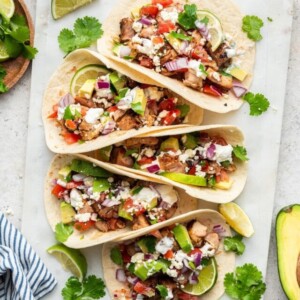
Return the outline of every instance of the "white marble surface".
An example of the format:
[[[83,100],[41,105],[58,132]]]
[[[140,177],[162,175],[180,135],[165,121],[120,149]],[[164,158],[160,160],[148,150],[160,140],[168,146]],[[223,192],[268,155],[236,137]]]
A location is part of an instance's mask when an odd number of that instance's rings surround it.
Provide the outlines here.
[[[1,168],[0,177],[0,187],[3,193],[0,203],[0,210],[6,212],[14,214],[7,217],[19,228],[21,224],[23,185],[24,167],[27,131],[28,109],[30,90],[30,68],[26,74],[15,88],[5,95],[0,95],[0,121],[2,148],[0,155]],[[298,118],[300,111],[297,95],[300,78],[300,1],[296,0],[293,13],[294,17],[291,50],[283,126],[278,173],[276,194],[274,210],[274,217],[280,208],[286,205],[293,203],[298,202],[298,176],[300,169],[300,160],[295,153],[299,153],[300,149],[300,140],[297,135],[300,129],[300,122]],[[279,283],[277,272],[276,252],[274,230],[274,219],[272,231],[268,264],[267,281],[267,291],[265,295],[265,299],[280,300],[285,299]],[[28,7],[33,15],[35,11],[35,0],[27,0]]]

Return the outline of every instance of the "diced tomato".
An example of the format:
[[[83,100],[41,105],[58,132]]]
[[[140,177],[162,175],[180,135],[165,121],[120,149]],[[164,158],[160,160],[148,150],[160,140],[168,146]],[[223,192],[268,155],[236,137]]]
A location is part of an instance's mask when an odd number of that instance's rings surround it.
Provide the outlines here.
[[[196,165],[192,166],[188,172],[189,175],[195,175],[196,173],[196,166],[194,166]]]
[[[174,255],[173,251],[171,249],[169,250],[164,254],[164,258],[168,259],[172,259]]]
[[[162,237],[162,236],[159,230],[153,230],[155,231],[151,231],[149,234],[159,239],[163,238]]]
[[[66,189],[63,187],[57,184],[56,184],[52,190],[52,192],[51,193],[58,198],[61,198],[63,193]]]
[[[108,108],[107,111],[109,112],[113,112],[117,110],[119,108],[116,106],[112,106]]]
[[[142,7],[140,11],[140,14],[143,15],[150,16],[154,18],[155,18],[159,11],[157,6],[155,5],[148,5],[143,7]]]
[[[72,181],[67,183],[66,188],[66,189],[70,190],[69,189],[77,188],[79,186],[83,185],[83,184],[82,180],[81,182],[76,182]]]
[[[155,159],[154,157],[150,157],[144,156],[138,161],[136,162],[140,165],[142,165],[149,164],[155,160]]]
[[[183,300],[199,300],[199,297],[197,296],[192,295],[184,293],[185,292],[181,292],[177,294],[178,298],[178,299]]]
[[[202,160],[201,163],[201,171],[206,172],[208,171],[209,165],[208,161]]]
[[[221,181],[229,181],[229,177],[226,171],[222,169],[221,168],[220,177]]]
[[[148,287],[140,282],[137,282],[134,287],[135,288],[133,288],[135,292],[139,294],[143,294],[147,289]]]
[[[152,38],[153,45],[154,44],[160,44],[164,43],[164,39],[163,38],[159,36],[156,36]]]
[[[170,125],[174,123],[173,122],[180,116],[180,110],[176,109],[169,111],[167,115],[163,118],[162,119],[162,124],[166,125]]]
[[[88,110],[89,110],[89,108],[84,106],[81,106],[81,115],[84,116],[86,115]]]
[[[159,34],[168,33],[172,31],[176,28],[175,24],[173,23],[169,20],[167,21],[162,21],[158,23],[158,27],[157,32]]]
[[[172,4],[173,4],[173,0],[152,0],[152,4],[156,5],[159,4],[163,6],[164,7],[166,7]]]
[[[208,84],[203,87],[203,92],[207,94],[209,94],[216,97],[220,97],[222,95],[216,87],[212,85],[208,85]]]
[[[68,129],[73,131],[77,129],[77,124],[72,120],[66,120],[65,123],[65,125]]]
[[[141,208],[137,211],[135,211],[135,215],[138,216],[143,214],[146,210],[145,208]]]
[[[131,261],[131,257],[128,253],[126,249],[126,248],[123,250],[121,250],[122,258],[124,263],[130,263]]]
[[[191,52],[191,57],[198,60],[199,59],[203,62],[209,62],[210,60],[209,61],[209,56],[205,49],[201,46],[199,45],[195,47]]]
[[[56,104],[57,105],[53,105],[53,113],[48,116],[48,118],[57,118],[58,114],[58,105]]]
[[[66,134],[65,132],[63,136],[67,144],[72,144],[76,143],[80,140],[80,136],[76,134],[67,132]]]
[[[159,111],[168,110],[166,111],[174,110],[175,108],[175,102],[173,98],[168,98],[170,99],[166,99],[159,103]]]
[[[132,198],[128,198],[124,203],[123,208],[126,210],[132,207],[133,207],[133,199]]]
[[[189,256],[191,256],[195,254],[202,253],[202,251],[198,248],[194,248],[193,250],[189,252]]]
[[[95,221],[90,220],[86,222],[75,222],[74,226],[76,230],[80,231],[82,231],[80,232],[85,231],[89,229],[94,226],[95,222]]]

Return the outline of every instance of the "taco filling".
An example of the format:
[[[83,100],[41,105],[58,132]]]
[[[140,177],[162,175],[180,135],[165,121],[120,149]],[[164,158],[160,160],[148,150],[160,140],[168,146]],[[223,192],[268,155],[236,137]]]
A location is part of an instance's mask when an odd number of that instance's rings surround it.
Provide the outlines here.
[[[153,0],[150,4],[135,8],[131,12],[131,17],[123,18],[120,22],[120,34],[114,45],[113,51],[116,56],[128,60],[155,71],[165,76],[174,78],[191,88],[213,96],[225,96],[231,88],[236,96],[240,97],[246,90],[242,84],[248,73],[239,67],[243,57],[244,51],[231,36],[223,32],[222,25],[219,19],[211,11],[201,10],[194,4],[185,4],[171,0]],[[234,56],[239,58],[233,62]]]
[[[227,143],[223,137],[217,136],[211,136],[204,132],[194,132],[176,136],[166,137],[156,137],[134,138],[126,140],[120,144],[100,149],[98,153],[100,159],[106,161],[126,167],[140,170],[164,176],[176,182],[198,186],[223,189],[227,190],[231,188],[233,181],[230,176],[236,169],[234,151],[236,147],[243,148],[239,146],[233,146]]]
[[[119,244],[111,248],[110,254],[111,260],[119,267],[116,267],[116,279],[124,284],[128,288],[114,291],[114,299],[199,299],[198,296],[202,295],[214,287],[217,279],[217,264],[215,257],[218,253],[221,238],[218,233],[222,226],[220,225],[213,226],[206,225],[197,220],[193,220],[187,223],[182,223],[170,226],[157,231],[155,236],[151,235],[141,237],[129,243],[123,244]]]
[[[75,91],[74,97],[70,94],[65,94],[53,108],[53,112],[48,118],[54,119],[61,127],[61,133],[65,140],[69,144],[92,140],[100,136],[107,135],[112,132],[120,130],[125,131],[132,129],[137,129],[143,127],[176,125],[183,123],[189,111],[189,105],[185,104],[180,104],[177,99],[166,89],[139,83],[114,71],[99,67],[102,73],[107,73],[101,75],[95,79],[88,79]]]
[[[74,159],[70,165],[66,165],[58,172],[58,176],[54,181],[52,193],[60,202],[61,219],[64,224],[74,224],[75,229],[82,231],[88,230],[90,228],[95,228],[102,232],[106,232],[124,228],[127,226],[131,226],[133,230],[141,229],[150,225],[167,220],[173,216],[177,208],[178,195],[174,189],[170,186],[151,183],[109,173],[105,170],[86,161]]]

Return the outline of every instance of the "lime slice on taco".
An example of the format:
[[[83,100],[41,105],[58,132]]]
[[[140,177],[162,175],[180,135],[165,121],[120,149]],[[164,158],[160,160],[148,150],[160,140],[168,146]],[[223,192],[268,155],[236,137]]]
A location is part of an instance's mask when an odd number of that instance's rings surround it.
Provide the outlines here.
[[[10,58],[6,50],[4,43],[1,40],[0,42],[0,62],[3,62],[9,59]]]

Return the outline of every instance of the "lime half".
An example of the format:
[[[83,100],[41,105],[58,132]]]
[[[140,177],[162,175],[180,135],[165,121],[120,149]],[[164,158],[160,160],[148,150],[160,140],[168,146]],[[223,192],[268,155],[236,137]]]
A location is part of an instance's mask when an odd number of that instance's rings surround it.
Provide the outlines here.
[[[214,51],[219,47],[223,40],[223,32],[220,20],[212,13],[208,11],[204,10],[198,10],[197,13],[198,18],[200,21],[204,19],[208,19],[207,27],[210,35],[210,40],[209,40],[212,46],[212,51]]]
[[[253,226],[249,218],[246,214],[242,209],[242,208],[235,203],[231,202],[231,203],[220,204],[219,206],[219,210],[220,212],[224,217],[227,223],[238,233],[245,237],[250,237],[254,232]]]
[[[190,175],[181,173],[171,172],[164,172],[159,174],[160,175],[165,177],[176,182],[197,186],[207,186],[207,181],[205,177]]]
[[[0,42],[0,62],[2,62],[8,60],[10,58],[6,50],[4,43],[1,40]]]
[[[15,9],[15,5],[13,0],[1,0],[0,3],[0,13],[4,18],[8,20],[13,16]]]
[[[203,267],[198,277],[198,283],[193,285],[191,284],[187,284],[182,290],[187,293],[193,295],[199,296],[207,292],[215,285],[217,278],[217,266],[216,262],[214,258],[211,258],[209,261],[207,266]]]
[[[100,76],[109,73],[109,70],[103,66],[94,64],[90,64],[92,65],[87,65],[78,70],[74,75],[71,81],[70,88],[70,93],[71,93],[73,97],[75,97],[78,91],[82,86],[88,79],[96,79]]]
[[[92,2],[94,0],[52,0],[51,6],[52,14],[53,19],[58,19],[75,10],[82,6]]]
[[[56,257],[57,259],[62,265],[65,270],[70,271],[72,272],[74,276],[78,277],[80,281],[82,281],[86,275],[87,271],[87,263],[86,259],[82,253],[78,250],[69,248],[62,244],[56,244],[47,249],[47,252],[52,255]]]

